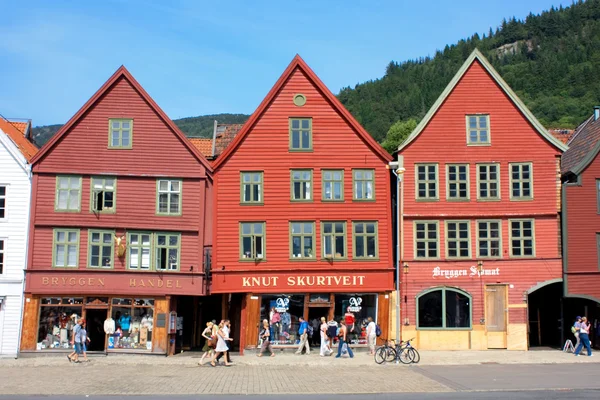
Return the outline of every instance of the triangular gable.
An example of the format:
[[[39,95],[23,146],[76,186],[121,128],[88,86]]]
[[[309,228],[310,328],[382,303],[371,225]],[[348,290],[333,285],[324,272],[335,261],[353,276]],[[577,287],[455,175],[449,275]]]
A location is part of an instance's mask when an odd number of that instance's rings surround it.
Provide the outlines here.
[[[40,150],[31,161],[32,165],[36,164],[46,153],[52,149],[65,134],[92,108],[103,95],[109,91],[118,80],[122,77],[128,81],[131,85],[150,106],[151,108],[179,139],[184,146],[193,154],[208,171],[212,172],[212,166],[196,147],[192,145],[185,135],[175,124],[162,110],[125,67],[121,66],[104,84],[83,106]]]
[[[27,160],[23,154],[19,149],[15,143],[11,140],[0,126],[0,150],[4,147],[9,154],[27,175],[29,172],[27,166]]]
[[[318,77],[299,55],[296,55],[292,61],[266,96],[255,111],[244,125],[232,143],[228,146],[214,163],[214,170],[218,168],[232,155],[252,129],[256,123],[268,108],[274,99],[297,68],[302,71],[309,80],[325,98],[329,101],[332,106],[365,142],[368,146],[384,160],[389,161],[393,159],[391,155],[380,146],[377,142],[356,120]]]
[[[566,151],[569,147],[549,133],[513,91],[478,49],[475,49],[467,59],[439,97],[427,113],[407,139],[399,146],[398,151],[400,151],[413,141],[424,129],[453,90],[460,81],[469,68],[477,59],[484,68],[505,93],[542,137],[546,139],[551,144],[561,151]]]
[[[37,146],[26,137],[29,130],[30,122],[19,122],[11,121],[0,116],[0,128],[14,144],[28,163],[38,151]]]

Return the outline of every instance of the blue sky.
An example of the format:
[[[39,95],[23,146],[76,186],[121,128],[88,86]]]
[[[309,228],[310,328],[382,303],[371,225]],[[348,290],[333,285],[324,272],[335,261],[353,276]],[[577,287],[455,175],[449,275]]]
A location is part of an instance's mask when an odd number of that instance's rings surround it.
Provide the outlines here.
[[[21,2],[0,0],[3,17],[0,32],[0,113],[6,117],[31,118],[35,126],[66,122],[121,64],[125,65],[161,107],[172,119],[216,113],[252,113],[296,53],[300,54],[333,92],[338,93],[341,88],[382,76],[388,63],[425,56],[476,32],[482,33],[499,25],[504,17],[524,18],[530,11],[536,13],[571,1],[545,0],[524,0],[334,1],[321,0],[287,1],[130,1],[118,0],[88,1],[34,0]]]

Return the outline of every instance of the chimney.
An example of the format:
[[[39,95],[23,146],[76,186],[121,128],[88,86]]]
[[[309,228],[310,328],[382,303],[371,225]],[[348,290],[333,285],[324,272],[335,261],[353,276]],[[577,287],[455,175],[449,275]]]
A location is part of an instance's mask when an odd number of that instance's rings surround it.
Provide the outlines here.
[[[600,119],[600,106],[594,106],[594,121],[596,121]]]

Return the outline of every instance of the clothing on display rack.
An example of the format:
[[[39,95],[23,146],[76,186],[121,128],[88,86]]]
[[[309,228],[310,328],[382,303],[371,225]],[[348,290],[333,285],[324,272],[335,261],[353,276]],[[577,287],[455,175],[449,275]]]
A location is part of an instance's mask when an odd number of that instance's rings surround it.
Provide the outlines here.
[[[104,323],[104,332],[109,335],[111,335],[115,333],[115,321],[110,317],[106,319]]]
[[[125,331],[129,331],[130,326],[131,322],[131,316],[127,313],[126,313],[119,318],[118,323],[122,330]]]

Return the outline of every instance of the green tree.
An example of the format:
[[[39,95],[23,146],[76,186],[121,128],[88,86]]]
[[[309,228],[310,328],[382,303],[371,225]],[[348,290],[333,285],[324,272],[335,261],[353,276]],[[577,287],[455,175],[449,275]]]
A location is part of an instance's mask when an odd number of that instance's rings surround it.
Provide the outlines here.
[[[410,119],[406,121],[398,121],[391,126],[388,131],[384,141],[381,143],[385,150],[392,154],[397,151],[399,145],[405,141],[413,130],[417,127],[417,121],[414,119]]]

